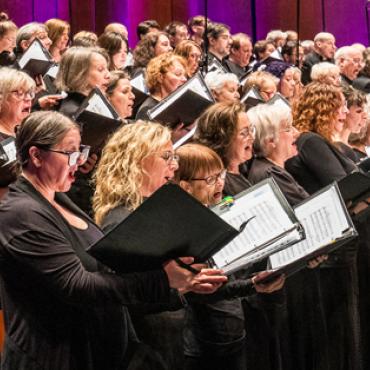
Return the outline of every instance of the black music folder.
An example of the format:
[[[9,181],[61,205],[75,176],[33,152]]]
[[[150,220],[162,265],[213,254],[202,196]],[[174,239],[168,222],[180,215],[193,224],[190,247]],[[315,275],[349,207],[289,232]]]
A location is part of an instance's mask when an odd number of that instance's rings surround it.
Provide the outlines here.
[[[266,102],[267,105],[282,106],[289,107],[290,109],[290,104],[288,100],[283,96],[281,94],[277,92],[271,99]]]
[[[305,200],[294,208],[295,213],[305,229],[306,238],[300,242],[275,254],[269,255],[268,268],[273,272],[265,278],[258,281],[265,283],[272,280],[283,273],[287,276],[291,275],[306,267],[309,261],[321,255],[330,253],[357,237],[358,235],[341,195],[338,185],[335,183],[322,189]]]
[[[33,78],[39,75],[44,75],[54,63],[50,54],[45,48],[42,44],[39,39],[35,38],[34,40],[17,62],[21,70],[29,74]]]
[[[132,88],[132,91],[135,96],[133,110],[136,111],[142,104],[150,94],[148,89],[146,85],[145,76],[144,72],[142,72],[129,81]]]
[[[190,79],[171,94],[147,112],[150,120],[158,121],[172,128],[176,127],[179,123],[183,123],[185,125],[190,125],[197,119],[206,108],[214,103],[214,100],[200,73],[198,73]]]
[[[226,246],[217,253],[213,255],[210,262],[212,266],[223,269],[227,275],[238,270],[247,268],[267,257],[271,254],[286,248],[302,240],[305,235],[302,227],[298,219],[273,178],[269,178],[262,181],[236,196],[234,203],[231,207],[223,204],[217,206],[212,209],[227,222],[236,226],[240,225],[241,220],[249,220],[248,224],[244,224],[244,231],[237,236]]]
[[[80,125],[82,133],[81,136],[81,143],[87,145],[91,145],[91,152],[96,153],[100,151],[104,145],[108,137],[122,125],[122,121],[120,119],[118,114],[103,94],[98,88],[94,88],[86,99],[85,99],[80,108],[75,114],[74,118]]]
[[[250,108],[256,106],[256,105],[265,103],[264,99],[261,96],[257,87],[253,86],[242,96],[240,101],[248,108]]]
[[[43,77],[44,82],[48,93],[51,94],[58,94],[58,90],[55,85],[55,81],[57,74],[59,70],[59,65],[57,64],[53,64],[48,70],[44,76]]]
[[[118,272],[140,272],[160,268],[164,262],[174,258],[185,256],[193,256],[197,262],[205,261],[216,252],[238,235],[239,231],[230,225],[178,186],[173,184],[165,184],[130,215],[90,248],[89,252],[98,260],[107,266]]]
[[[0,142],[0,184],[5,184],[9,182],[13,177],[12,169],[16,164],[16,153],[15,140],[12,136]]]

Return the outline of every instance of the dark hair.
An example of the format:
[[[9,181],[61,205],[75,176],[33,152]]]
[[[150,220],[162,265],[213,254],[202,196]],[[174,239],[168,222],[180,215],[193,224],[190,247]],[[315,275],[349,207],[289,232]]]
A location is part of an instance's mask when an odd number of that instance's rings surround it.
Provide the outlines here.
[[[348,86],[344,88],[343,89],[343,93],[345,97],[347,103],[347,107],[349,108],[353,106],[357,106],[362,107],[365,105],[366,101],[366,95],[362,92],[356,89],[355,90],[352,86]]]
[[[39,147],[44,149],[48,149],[54,146],[62,140],[67,132],[71,129],[80,129],[72,120],[60,113],[49,111],[45,111],[43,112],[35,112],[30,114],[22,123],[17,130],[15,143],[19,162],[22,167],[24,167],[28,164],[29,158],[29,149],[33,146]]]
[[[293,41],[288,41],[282,48],[281,54],[284,55],[292,56],[294,52],[297,48],[297,42]]]
[[[106,50],[110,58],[109,69],[114,69],[114,67],[112,57],[119,52],[122,46],[122,42],[126,45],[126,49],[128,52],[128,44],[126,39],[120,34],[116,32],[105,32],[100,35],[97,42],[98,46]]]
[[[220,102],[222,103],[217,103],[209,107],[198,119],[198,125],[194,137],[194,141],[209,147],[215,151],[221,158],[226,169],[229,163],[228,162],[227,154],[236,133],[238,121],[238,115],[243,112],[245,112],[245,108],[243,104],[239,103],[230,103]]]
[[[187,28],[187,27],[184,23],[177,21],[173,21],[167,25],[164,30],[167,33],[171,36],[175,36],[177,31],[177,27],[183,27]]]
[[[258,60],[260,58],[259,55],[260,53],[264,53],[266,50],[268,45],[270,44],[274,46],[274,43],[270,41],[265,40],[261,40],[256,42],[253,48],[253,52],[256,56]]]
[[[225,24],[221,23],[211,22],[207,27],[207,37],[210,38],[217,39],[221,34],[225,32],[230,31],[230,27]]]
[[[122,79],[129,79],[129,77],[127,73],[123,71],[119,70],[115,70],[117,71],[112,71],[111,70],[109,83],[106,90],[106,94],[109,96],[112,95],[113,92],[117,86],[118,82]]]
[[[159,30],[161,29],[160,25],[159,24],[156,20],[146,20],[144,21],[139,23],[137,27],[137,35],[139,39],[140,39],[149,32],[151,28],[155,28]]]
[[[158,41],[160,35],[164,35],[168,38],[167,33],[163,32],[150,32],[143,37],[136,46],[133,52],[134,62],[134,67],[146,67],[150,60],[155,57],[155,47]]]

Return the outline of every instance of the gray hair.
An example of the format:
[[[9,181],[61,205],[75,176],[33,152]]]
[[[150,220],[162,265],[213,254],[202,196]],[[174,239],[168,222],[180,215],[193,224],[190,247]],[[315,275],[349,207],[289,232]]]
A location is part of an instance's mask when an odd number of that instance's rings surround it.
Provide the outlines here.
[[[285,39],[287,38],[287,34],[281,30],[271,30],[266,36],[266,40],[268,41],[272,41],[272,42],[276,40],[277,39],[282,38],[280,39]]]
[[[350,46],[343,46],[336,51],[334,57],[335,63],[338,65],[340,61],[340,60],[344,59],[353,53],[357,53],[361,55],[362,57],[362,54],[360,50],[356,47]]]
[[[217,71],[213,71],[208,73],[205,78],[205,82],[209,89],[212,90],[218,91],[222,89],[226,82],[234,82],[239,85],[239,81],[236,75],[232,73],[221,73]]]
[[[25,91],[35,90],[35,81],[27,74],[21,71],[12,68],[6,67],[2,67],[0,70],[0,93],[2,97],[0,101],[0,116],[2,111],[3,107],[8,95],[13,91],[21,89]]]
[[[74,129],[79,130],[79,126],[70,119],[62,114],[57,112],[48,111],[40,112],[42,111],[32,113],[25,119],[19,127],[16,136],[16,146],[18,159],[22,167],[26,167],[29,161],[29,151],[32,146],[35,146],[44,149],[50,149],[61,141],[69,130]]]
[[[45,24],[36,22],[32,22],[26,24],[20,28],[18,29],[16,37],[16,47],[20,52],[21,48],[21,42],[25,40],[26,41],[30,40],[37,32],[43,31],[48,32],[48,30]]]
[[[325,79],[328,74],[334,73],[339,75],[340,71],[338,66],[334,64],[327,62],[323,62],[313,65],[311,72],[311,79],[314,81],[321,81]]]
[[[321,32],[317,34],[316,34],[314,38],[314,43],[318,42],[325,41],[332,39],[336,40],[333,34],[326,32]]]
[[[247,111],[247,116],[251,124],[256,127],[256,132],[253,146],[256,155],[264,157],[268,156],[270,154],[267,150],[267,143],[271,140],[277,143],[279,139],[279,133],[282,123],[285,122],[292,123],[292,117],[290,107],[282,105],[277,106],[275,105],[261,104],[252,108]]]

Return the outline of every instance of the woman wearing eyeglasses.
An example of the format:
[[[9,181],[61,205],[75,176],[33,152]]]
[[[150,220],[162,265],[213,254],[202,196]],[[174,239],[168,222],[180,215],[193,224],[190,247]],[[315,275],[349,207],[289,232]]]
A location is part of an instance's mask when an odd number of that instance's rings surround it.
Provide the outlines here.
[[[35,95],[35,83],[27,74],[7,67],[0,68],[0,93],[2,97],[0,100],[0,142],[10,137],[15,137],[15,127],[20,124],[23,119],[29,115],[31,110],[32,100]],[[6,175],[2,173],[0,180],[0,199],[5,194],[8,185],[16,179],[16,165],[14,164]]]
[[[219,302],[219,307],[211,308],[209,314],[217,315],[219,311],[223,311],[224,321],[238,321],[245,324],[236,326],[233,333],[219,335],[219,339],[209,339],[208,357],[212,357],[212,353],[221,353],[222,346],[227,353],[234,353],[234,360],[243,355],[242,349],[237,345],[245,341],[247,364],[256,369],[280,369],[282,365],[279,344],[277,339],[274,318],[279,315],[284,302],[284,292],[277,292],[273,294],[260,294],[242,300],[243,308],[242,312],[235,301],[233,307],[229,307],[230,303]],[[212,149],[221,157],[224,166],[227,170],[223,194],[233,196],[249,188],[251,184],[247,178],[247,174],[245,170],[245,162],[251,159],[255,132],[255,127],[250,121],[243,105],[239,103],[217,103],[210,107],[200,116],[195,137],[195,141]],[[284,279],[274,281],[280,289],[283,285]],[[263,270],[267,267],[261,264],[257,269]],[[270,293],[274,290],[267,290],[266,293]],[[194,356],[197,352],[192,348]],[[249,276],[249,271],[244,274]]]
[[[107,269],[87,253],[86,249],[103,236],[101,230],[77,207],[63,194],[72,186],[77,169],[87,158],[89,148],[81,147],[79,128],[68,118],[56,112],[38,112],[30,115],[22,124],[17,132],[16,147],[22,170],[20,178],[10,189],[0,206],[0,254],[1,300],[4,310],[7,335],[2,363],[2,369],[97,370],[108,369],[113,370],[126,369],[129,358],[129,345],[136,341],[126,306],[159,303],[166,305],[170,302],[170,288],[183,291],[212,292],[227,278],[220,276],[208,276],[202,273],[195,275],[181,268],[173,261],[169,261],[162,269],[138,274],[119,274]]]
[[[174,152],[171,140],[171,134],[168,128],[156,123],[138,121],[134,124],[124,126],[112,136],[103,150],[94,178],[96,185],[96,189],[93,201],[96,222],[104,231],[108,231],[122,221],[133,211],[157,190],[174,177],[174,172],[178,167],[178,157]],[[138,337],[144,344],[139,348],[131,366],[136,369],[181,369],[183,365],[182,354],[182,339],[183,317],[182,303],[175,293],[171,305],[148,305],[139,309],[132,307],[130,311]],[[180,310],[176,312],[161,312],[166,311]]]

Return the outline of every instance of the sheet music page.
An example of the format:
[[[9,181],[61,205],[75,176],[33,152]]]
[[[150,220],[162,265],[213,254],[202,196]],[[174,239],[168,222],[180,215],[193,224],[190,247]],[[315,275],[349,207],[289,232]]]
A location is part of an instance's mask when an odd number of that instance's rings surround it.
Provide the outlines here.
[[[30,46],[25,52],[18,62],[19,66],[23,69],[29,60],[33,59],[38,60],[50,61],[44,53],[39,43],[37,42],[33,42]]]
[[[176,150],[179,147],[189,139],[193,136],[197,128],[197,125],[193,125],[195,126],[185,135],[173,144],[173,148]]]
[[[99,114],[105,117],[114,119],[114,117],[112,113],[107,106],[105,102],[99,95],[100,94],[95,94],[89,99],[89,103],[85,110],[95,113]]]
[[[7,162],[2,165],[4,166],[16,160],[16,153],[15,140],[11,140],[5,144],[1,143],[3,150],[5,153],[7,157]]]
[[[250,218],[254,217],[247,225],[242,233],[235,238],[220,251],[213,256],[214,261],[218,267],[224,266],[257,248],[257,247],[293,227],[294,223],[292,222],[269,184],[265,184],[254,191],[248,193],[239,199],[235,199],[235,204],[225,213],[219,216],[238,230],[241,224]]]
[[[46,75],[47,75],[55,79],[56,79],[56,76],[59,70],[59,65],[54,64],[56,65],[51,66],[47,72]]]
[[[191,81],[191,82],[189,85],[189,89],[198,94],[206,99],[211,101],[212,99],[209,94],[207,89],[202,83],[200,79],[198,77]]]
[[[131,86],[132,86],[141,91],[145,93],[148,93],[148,89],[145,82],[145,78],[144,74],[140,74],[130,81]]]
[[[304,227],[306,234],[306,239],[286,249],[274,254],[269,257],[271,267],[275,269],[297,260],[302,257],[342,236],[343,232],[350,227],[338,194],[334,186],[332,186],[326,191],[318,195],[312,199],[295,208],[295,214]]]
[[[249,98],[252,98],[261,100],[262,99],[260,95],[256,92],[256,90],[252,88],[252,89],[249,90],[244,96],[241,100],[242,104],[243,103]]]

